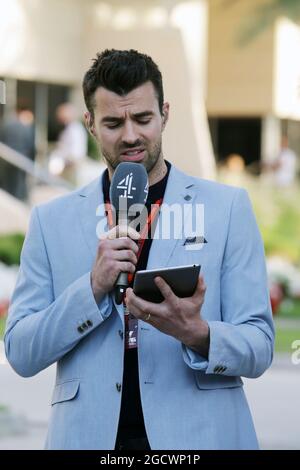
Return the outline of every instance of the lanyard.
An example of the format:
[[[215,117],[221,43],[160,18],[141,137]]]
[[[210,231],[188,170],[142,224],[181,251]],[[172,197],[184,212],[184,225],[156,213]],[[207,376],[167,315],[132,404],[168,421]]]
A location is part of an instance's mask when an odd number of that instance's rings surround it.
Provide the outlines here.
[[[124,312],[125,336],[125,350],[128,350],[137,348],[138,325],[138,321],[129,311],[126,305],[126,297],[123,298]],[[163,199],[161,198],[156,201],[154,205],[151,206],[151,210],[147,218],[147,222],[142,229],[140,234],[140,238],[137,243],[138,243],[138,248],[137,259],[139,260],[146,238],[147,238],[152,225],[156,218],[160,209]],[[113,227],[113,218],[112,209],[109,199],[105,204],[106,211],[108,224],[110,229]],[[128,272],[128,283],[130,286],[134,277],[134,274]]]
[[[140,238],[137,243],[138,243],[138,247],[137,260],[140,256],[146,239],[148,235],[152,225],[156,218],[162,204],[163,198],[159,198],[153,205],[152,204],[150,213],[147,218],[147,222],[142,229],[140,234]],[[113,227],[113,218],[111,205],[109,200],[105,203],[105,207],[107,215],[108,224],[110,229]],[[128,273],[128,280],[130,284],[133,280],[134,274]]]

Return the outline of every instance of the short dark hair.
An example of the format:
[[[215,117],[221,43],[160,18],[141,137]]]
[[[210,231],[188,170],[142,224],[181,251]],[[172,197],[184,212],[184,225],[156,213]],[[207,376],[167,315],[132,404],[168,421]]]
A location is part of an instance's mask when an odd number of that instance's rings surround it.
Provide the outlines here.
[[[158,67],[151,57],[132,49],[128,50],[105,49],[107,50],[97,54],[90,69],[86,72],[82,83],[85,105],[93,117],[94,99],[94,93],[98,87],[103,87],[120,95],[125,95],[137,87],[149,81],[153,84],[158,99],[159,109],[162,115],[164,98],[163,91],[162,76]]]

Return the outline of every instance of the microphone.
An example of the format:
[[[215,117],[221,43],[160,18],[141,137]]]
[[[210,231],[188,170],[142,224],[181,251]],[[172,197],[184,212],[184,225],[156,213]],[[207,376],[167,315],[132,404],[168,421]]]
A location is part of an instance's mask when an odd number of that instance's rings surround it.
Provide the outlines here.
[[[145,167],[140,163],[122,162],[117,167],[113,175],[110,188],[110,200],[115,217],[116,225],[124,225],[128,227],[131,222],[136,219],[137,212],[142,212],[142,209],[145,209],[145,204],[148,194],[149,187],[148,184],[148,176]],[[119,275],[115,285],[115,299],[117,304],[121,304],[127,287],[128,287],[128,273],[122,271]]]

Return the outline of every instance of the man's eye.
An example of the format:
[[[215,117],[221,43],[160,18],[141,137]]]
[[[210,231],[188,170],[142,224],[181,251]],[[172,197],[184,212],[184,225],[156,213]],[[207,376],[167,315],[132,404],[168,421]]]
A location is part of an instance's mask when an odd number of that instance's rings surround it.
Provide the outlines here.
[[[150,119],[146,119],[148,120],[138,120],[137,122],[140,124],[145,124],[143,125],[150,123]]]
[[[120,123],[115,123],[113,124],[109,124],[106,126],[110,129],[114,129],[120,126]]]

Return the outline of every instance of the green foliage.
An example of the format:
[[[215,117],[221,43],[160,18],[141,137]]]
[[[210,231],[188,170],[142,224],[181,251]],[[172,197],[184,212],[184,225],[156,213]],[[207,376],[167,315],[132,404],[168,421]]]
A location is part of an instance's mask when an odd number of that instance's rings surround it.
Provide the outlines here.
[[[288,261],[299,270],[300,268],[300,207],[298,203],[300,199],[300,191],[297,185],[293,187],[279,190],[272,186],[253,181],[248,188],[250,197],[253,203],[256,216],[263,239],[266,253],[267,256],[279,256]],[[280,277],[280,283],[283,288],[284,294],[284,299],[280,305],[276,316],[291,318],[300,319],[300,299],[292,296],[289,287],[289,282],[284,271]]]
[[[20,233],[14,233],[16,234],[4,235],[0,236],[0,261],[8,265],[16,265],[20,263],[20,255],[24,240],[24,235]]]
[[[300,190],[298,181],[293,187],[285,188],[278,188],[267,179],[254,177],[245,172],[240,174],[237,180],[230,172],[219,172],[219,180],[228,184],[235,185],[246,188],[252,203],[258,224],[263,240],[267,257],[277,256],[283,259],[286,266],[290,266],[295,272],[300,270]],[[283,290],[283,300],[276,315],[282,317],[300,319],[300,297],[295,295],[295,289],[291,290],[291,270],[282,269],[281,272],[276,272],[276,280]]]
[[[300,248],[299,221],[296,214],[289,208],[286,212],[282,211],[278,218],[277,222],[272,226],[265,226],[262,221],[259,222],[261,226],[262,234],[264,240],[266,253],[267,255],[274,254],[282,255],[294,262],[298,262],[300,259]]]
[[[88,148],[87,153],[90,158],[94,160],[99,161],[101,158],[100,150],[99,149],[96,141],[89,133],[88,136]]]
[[[6,322],[6,318],[1,318],[0,316],[0,339],[2,339],[4,335],[5,325]]]
[[[240,174],[237,180],[231,173],[222,171],[219,175],[219,180],[228,184],[246,188],[254,208],[255,214],[264,243],[266,256],[277,255],[296,265],[300,266],[300,190],[298,181],[293,187],[285,188],[279,188],[272,184],[271,181],[253,176],[245,172]]]
[[[280,305],[276,314],[276,316],[278,315],[282,318],[291,318],[300,319],[300,299],[286,298],[285,298]]]
[[[295,21],[299,20],[300,16],[300,4],[299,0],[262,0],[260,5],[254,5],[252,12],[243,19],[242,18],[240,29],[238,33],[238,41],[241,46],[245,46],[265,31],[273,26],[276,20],[280,17],[286,17]],[[245,2],[245,0],[224,0],[222,4],[223,7],[228,8],[232,7],[238,3]]]
[[[0,413],[7,412],[9,409],[7,405],[0,404]]]
[[[290,329],[278,328],[276,329],[275,344],[275,351],[278,352],[285,352],[292,353],[293,351],[292,346],[291,348],[292,344],[295,340],[300,340],[300,324],[298,329]]]
[[[264,242],[266,253],[268,255],[279,255],[296,264],[300,264],[300,207],[298,203],[300,199],[300,192],[297,188],[279,191],[274,188],[261,185],[250,191],[250,196],[253,202],[258,224],[260,228]]]

